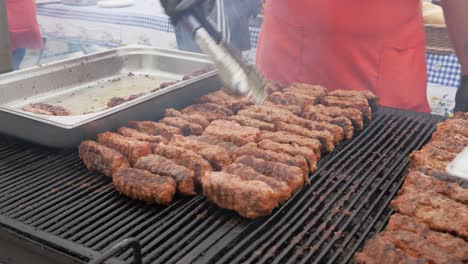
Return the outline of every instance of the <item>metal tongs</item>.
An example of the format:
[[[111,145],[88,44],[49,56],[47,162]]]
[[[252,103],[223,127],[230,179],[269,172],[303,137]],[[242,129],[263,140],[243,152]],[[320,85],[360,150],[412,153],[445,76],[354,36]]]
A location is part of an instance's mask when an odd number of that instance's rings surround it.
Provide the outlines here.
[[[191,32],[194,40],[203,52],[209,56],[214,63],[218,71],[219,76],[226,87],[239,94],[247,96],[250,100],[257,104],[261,103],[266,99],[267,95],[265,91],[265,82],[261,75],[256,70],[253,66],[247,64],[235,53],[223,39],[222,35],[216,28],[215,24],[201,12],[201,8],[196,8],[190,12],[186,14],[181,18],[179,23],[181,23]]]

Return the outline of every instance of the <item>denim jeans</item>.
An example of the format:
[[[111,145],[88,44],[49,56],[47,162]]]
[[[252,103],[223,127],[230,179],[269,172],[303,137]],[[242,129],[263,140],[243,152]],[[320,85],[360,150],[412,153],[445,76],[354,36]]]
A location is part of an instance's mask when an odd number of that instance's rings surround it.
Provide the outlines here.
[[[25,48],[17,48],[12,52],[13,62],[13,68],[14,70],[18,70],[20,66],[20,65],[23,60],[25,56],[26,50]]]

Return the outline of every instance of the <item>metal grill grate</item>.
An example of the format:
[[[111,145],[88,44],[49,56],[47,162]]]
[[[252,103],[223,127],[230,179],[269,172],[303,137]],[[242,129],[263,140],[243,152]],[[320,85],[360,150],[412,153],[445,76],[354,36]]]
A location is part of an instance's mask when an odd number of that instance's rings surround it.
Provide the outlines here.
[[[209,203],[202,196],[176,199],[174,203],[167,207],[143,204],[119,195],[113,188],[109,178],[87,171],[74,151],[54,151],[13,141],[0,141],[0,224],[85,261],[94,258],[117,242],[133,236],[141,243],[144,263],[208,263],[212,262],[227,263],[282,263],[287,261],[302,263],[347,263],[366,239],[382,229],[392,212],[389,203],[400,187],[409,161],[407,157],[410,152],[422,146],[429,138],[440,117],[382,108],[374,116],[374,120],[367,129],[351,141],[342,143],[333,153],[323,158],[319,164],[319,171],[311,176],[312,185],[305,187],[274,212],[272,216],[252,221],[243,219],[234,213],[219,209]],[[114,261],[131,263],[133,259],[131,250],[120,253]]]

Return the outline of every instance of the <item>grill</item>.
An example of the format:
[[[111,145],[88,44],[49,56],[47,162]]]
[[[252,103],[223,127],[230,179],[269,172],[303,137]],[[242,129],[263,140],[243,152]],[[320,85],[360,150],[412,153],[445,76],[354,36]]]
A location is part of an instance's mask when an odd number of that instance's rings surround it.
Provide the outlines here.
[[[4,229],[46,246],[46,248],[82,262],[110,257],[107,263],[137,263],[141,256],[143,263],[281,263],[285,262],[312,263],[348,263],[365,240],[383,229],[392,211],[389,204],[402,184],[409,161],[408,154],[427,142],[437,123],[441,121],[441,117],[386,108],[380,108],[374,115],[374,121],[351,141],[341,143],[334,152],[324,157],[319,164],[319,170],[310,177],[312,184],[304,187],[270,216],[255,220],[242,219],[234,213],[217,208],[206,201],[205,197],[178,198],[169,206],[146,205],[119,195],[113,188],[110,178],[87,171],[74,151],[49,150],[13,140],[0,139],[0,224]]]

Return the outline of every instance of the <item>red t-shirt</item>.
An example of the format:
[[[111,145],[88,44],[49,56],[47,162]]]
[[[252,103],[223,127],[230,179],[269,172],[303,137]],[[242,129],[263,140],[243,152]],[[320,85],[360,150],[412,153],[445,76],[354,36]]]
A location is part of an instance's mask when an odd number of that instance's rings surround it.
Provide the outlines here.
[[[355,0],[351,1],[337,0],[267,0],[257,54],[257,65],[267,78],[279,81],[286,84],[292,82],[303,82],[323,85],[331,90],[340,89],[361,90],[368,89],[380,96],[382,105],[427,112],[429,108],[426,95],[426,83],[427,77],[425,59],[425,40],[420,0]]]
[[[10,35],[11,49],[14,50],[18,48],[41,49],[43,45],[36,16],[36,5],[34,0],[6,0],[8,23]]]

